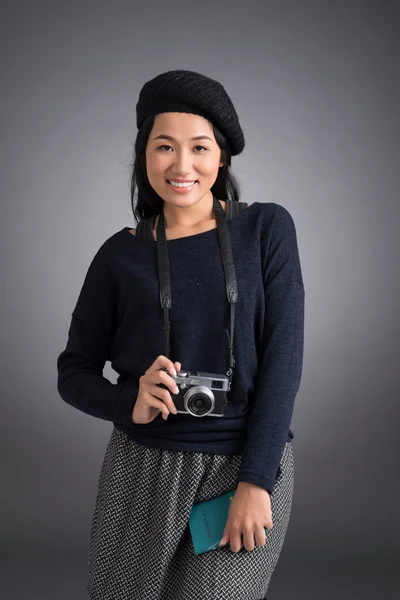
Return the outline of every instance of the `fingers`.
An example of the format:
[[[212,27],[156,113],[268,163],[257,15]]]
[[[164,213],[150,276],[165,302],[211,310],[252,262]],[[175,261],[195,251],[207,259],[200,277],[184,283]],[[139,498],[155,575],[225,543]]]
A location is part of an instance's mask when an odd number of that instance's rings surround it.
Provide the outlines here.
[[[157,381],[154,381],[154,388],[150,391],[153,395],[161,399],[165,404],[167,408],[167,412],[163,411],[164,414],[163,417],[165,421],[168,417],[170,412],[177,415],[177,410],[172,398],[171,394],[175,394],[175,395],[179,393],[179,389],[172,375],[169,375],[164,369],[159,369],[156,373],[155,377],[157,378]]]
[[[167,419],[170,413],[170,411],[165,401],[158,398],[159,397],[151,396],[151,399],[149,403],[150,406],[153,406],[159,410],[162,414],[162,418],[165,420]]]
[[[254,531],[244,531],[243,534],[243,542],[245,549],[249,551],[253,551],[255,547],[255,543],[254,536],[255,538]]]
[[[243,546],[246,551],[253,551],[258,546],[265,547],[268,528],[259,528],[255,531],[250,529],[242,531],[240,527],[231,528],[229,535],[229,543],[231,551],[236,553],[240,551]],[[223,545],[227,545],[226,541]]]
[[[230,548],[232,552],[239,552],[242,546],[241,531],[237,528],[232,528],[230,531]]]
[[[181,363],[177,362],[173,363],[170,359],[163,355],[159,355],[150,367],[146,370],[145,374],[139,377],[139,391],[132,414],[132,422],[140,424],[145,424],[149,423],[157,417],[161,411],[164,420],[166,420],[171,412],[175,414],[178,412],[170,394],[179,394],[179,389],[176,384],[175,379],[181,368]]]
[[[156,382],[156,390],[153,391],[154,395],[160,397],[166,404],[170,412],[177,414],[177,410],[173,401],[171,394],[179,394],[179,389],[175,381],[171,376],[164,372],[160,370],[158,373],[158,377],[160,382],[158,385]]]
[[[179,390],[173,378],[177,376],[177,372],[181,369],[181,363],[178,362],[174,363],[169,359],[163,355],[159,355],[146,372],[146,374],[150,374],[157,373],[157,381],[152,377],[152,382],[156,384],[162,384],[161,387],[166,386],[171,392],[175,394],[179,393]],[[160,396],[163,400],[169,397],[165,394]]]
[[[166,420],[170,413],[177,414],[177,410],[175,405],[168,390],[162,389],[159,385],[155,384],[154,388],[154,392],[152,392],[153,396],[161,400],[160,404],[161,406],[160,410],[163,414],[163,419]]]
[[[163,355],[159,355],[154,362],[150,367],[147,372],[153,372],[165,368],[171,375],[176,376],[177,374],[176,370],[175,365],[172,361],[165,356]]]

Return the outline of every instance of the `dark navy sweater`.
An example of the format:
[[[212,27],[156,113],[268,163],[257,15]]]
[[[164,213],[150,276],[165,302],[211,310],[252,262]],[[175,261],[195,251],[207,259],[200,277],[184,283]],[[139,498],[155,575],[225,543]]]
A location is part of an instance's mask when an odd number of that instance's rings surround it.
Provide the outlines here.
[[[89,266],[72,315],[66,346],[57,359],[58,379],[57,388],[62,400],[88,414],[111,422],[138,443],[154,448],[222,454],[242,454],[237,482],[246,481],[260,486],[272,493],[285,444],[294,437],[290,428],[295,398],[300,384],[303,359],[304,315],[304,290],[294,222],[288,210],[279,204],[256,202],[228,221],[238,286],[238,300],[235,311],[234,352],[236,365],[224,417],[194,417],[189,414],[171,414],[165,422],[161,413],[150,423],[141,425],[132,423],[132,412],[139,388],[139,379],[160,354],[165,354],[163,323],[164,317],[159,298],[156,241],[145,241],[135,236],[125,227],[108,238],[97,251]],[[205,232],[167,241],[170,265],[172,299],[169,359],[180,362],[182,370],[225,374],[229,367],[228,351],[230,323],[224,271],[217,228]],[[118,374],[116,385],[104,376],[103,370],[106,360]]]

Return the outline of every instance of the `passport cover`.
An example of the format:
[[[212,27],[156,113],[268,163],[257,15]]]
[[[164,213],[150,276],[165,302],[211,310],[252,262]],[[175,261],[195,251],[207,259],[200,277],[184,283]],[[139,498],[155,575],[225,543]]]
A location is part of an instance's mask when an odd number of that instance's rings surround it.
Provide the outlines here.
[[[194,550],[196,555],[219,548],[219,544],[227,521],[230,505],[236,490],[236,488],[222,495],[193,505],[189,518],[189,524]]]

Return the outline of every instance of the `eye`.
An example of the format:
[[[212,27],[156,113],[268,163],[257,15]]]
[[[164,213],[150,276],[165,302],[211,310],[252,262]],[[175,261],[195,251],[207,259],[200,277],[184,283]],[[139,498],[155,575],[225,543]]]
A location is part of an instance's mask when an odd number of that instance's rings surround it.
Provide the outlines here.
[[[167,145],[162,145],[157,147],[157,150],[160,150],[166,148],[171,148],[171,146]],[[194,147],[196,148],[200,148],[207,151],[209,149],[205,147],[200,145],[198,145]]]

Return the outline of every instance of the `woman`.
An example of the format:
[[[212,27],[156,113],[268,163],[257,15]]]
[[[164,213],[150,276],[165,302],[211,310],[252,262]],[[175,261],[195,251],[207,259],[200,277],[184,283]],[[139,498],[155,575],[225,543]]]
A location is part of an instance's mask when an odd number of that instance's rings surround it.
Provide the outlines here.
[[[294,223],[288,211],[278,204],[257,202],[231,217],[232,204],[239,201],[238,187],[230,170],[231,157],[244,149],[243,132],[231,100],[220,83],[193,71],[176,70],[163,73],[143,85],[136,108],[138,131],[132,180],[132,208],[138,224],[137,230],[125,227],[107,239],[93,258],[74,309],[66,348],[57,359],[59,393],[67,403],[93,416],[114,422],[102,466],[90,534],[88,595],[91,600],[257,600],[265,597],[285,539],[291,510],[294,480],[294,461],[290,423],[302,372],[304,313],[304,291]],[[195,555],[188,522],[193,504],[235,490],[219,549]],[[179,393],[185,373],[214,374],[214,408],[201,416],[182,403]],[[160,302],[158,236],[167,240],[172,304],[168,326]],[[229,303],[219,227],[222,218],[226,220],[237,279],[237,299]],[[119,376],[115,385],[101,374],[107,359]],[[224,393],[218,386],[230,376],[230,385]],[[170,350],[164,348],[164,335],[170,335]],[[146,238],[142,224],[151,224]],[[235,306],[233,336],[231,308]],[[133,205],[136,187],[139,201]]]

